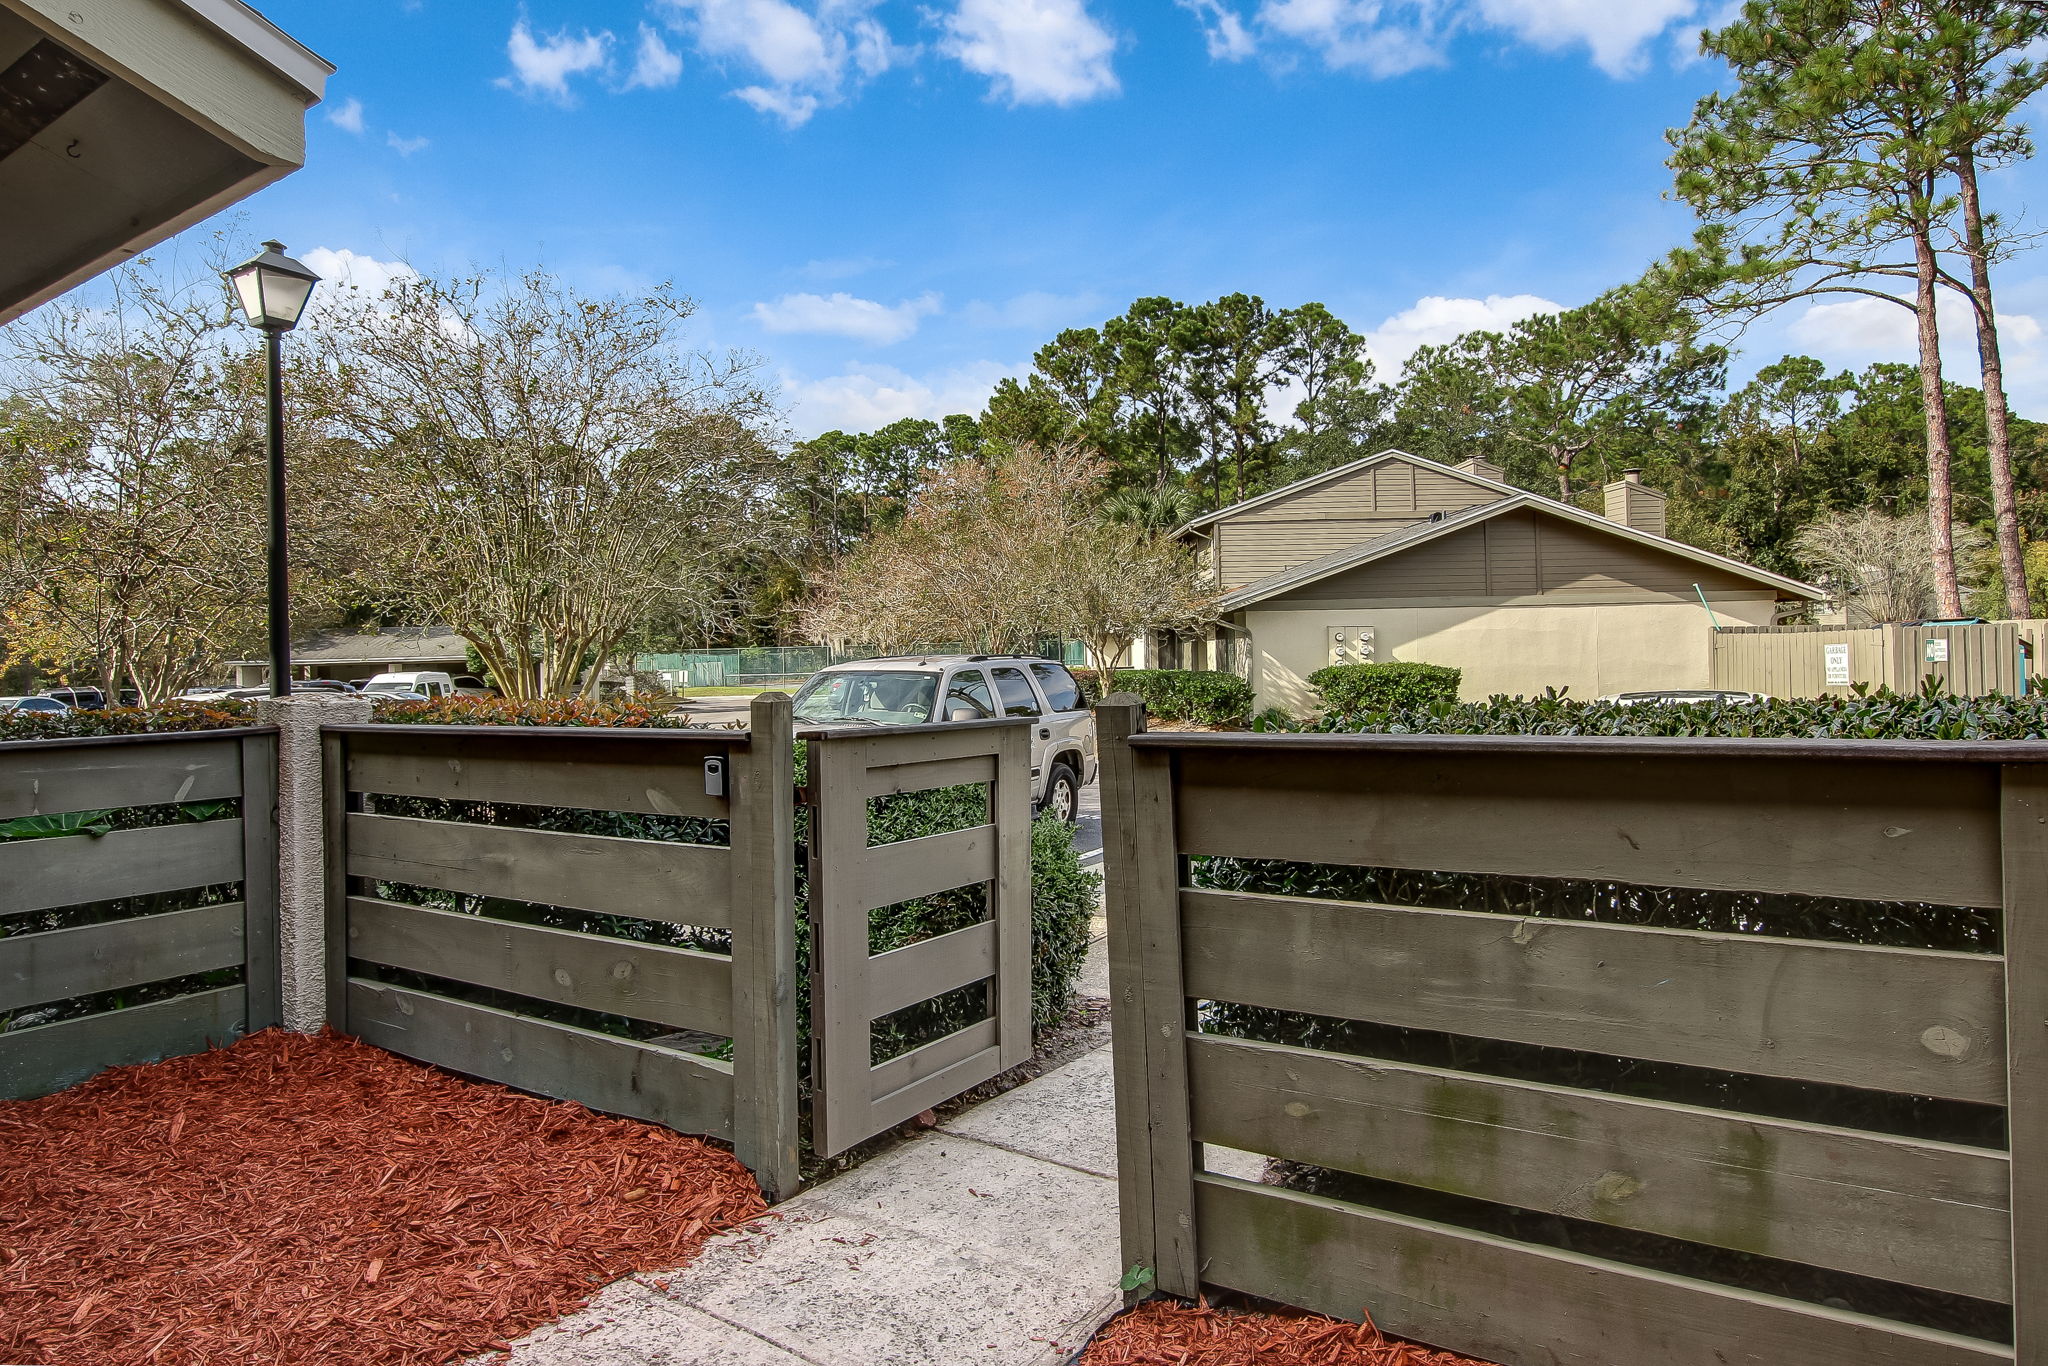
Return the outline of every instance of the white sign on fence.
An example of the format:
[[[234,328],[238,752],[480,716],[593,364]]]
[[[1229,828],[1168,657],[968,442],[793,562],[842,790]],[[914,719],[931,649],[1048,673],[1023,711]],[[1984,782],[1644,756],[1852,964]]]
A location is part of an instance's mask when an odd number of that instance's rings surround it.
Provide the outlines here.
[[[1850,660],[1850,646],[1846,643],[1824,645],[1825,684],[1829,686],[1846,686],[1851,683]]]
[[[1949,659],[1949,640],[1945,638],[1930,638],[1925,643],[1925,661],[1931,663],[1946,663]]]

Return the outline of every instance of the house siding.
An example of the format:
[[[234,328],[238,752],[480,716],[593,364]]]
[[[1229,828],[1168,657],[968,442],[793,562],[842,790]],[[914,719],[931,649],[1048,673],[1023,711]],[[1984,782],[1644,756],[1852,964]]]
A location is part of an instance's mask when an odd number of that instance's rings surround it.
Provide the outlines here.
[[[1336,551],[1395,532],[1434,513],[1454,511],[1497,500],[1502,495],[1441,469],[1396,458],[1228,517],[1215,525],[1220,551],[1219,580],[1227,588],[1240,587]]]

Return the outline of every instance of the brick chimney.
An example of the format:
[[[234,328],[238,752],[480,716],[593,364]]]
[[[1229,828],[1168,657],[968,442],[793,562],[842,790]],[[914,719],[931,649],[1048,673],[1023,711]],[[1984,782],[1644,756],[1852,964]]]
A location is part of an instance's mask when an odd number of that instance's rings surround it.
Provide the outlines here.
[[[1503,472],[1501,468],[1481,457],[1472,457],[1455,464],[1452,468],[1461,472],[1499,482],[1503,480]]]
[[[1662,537],[1667,534],[1666,495],[1642,484],[1640,469],[1624,469],[1622,479],[1605,485],[1605,516],[1609,519],[1638,531]]]

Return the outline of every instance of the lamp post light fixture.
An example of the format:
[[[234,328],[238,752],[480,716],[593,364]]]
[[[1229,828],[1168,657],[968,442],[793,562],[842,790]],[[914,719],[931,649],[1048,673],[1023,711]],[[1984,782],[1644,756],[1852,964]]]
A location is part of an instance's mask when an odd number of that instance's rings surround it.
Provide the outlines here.
[[[298,261],[285,255],[282,243],[267,240],[262,253],[224,273],[248,323],[265,334],[267,358],[269,547],[268,577],[269,692],[276,698],[290,693],[290,608],[287,573],[286,504],[281,363],[281,337],[298,324],[319,276]]]

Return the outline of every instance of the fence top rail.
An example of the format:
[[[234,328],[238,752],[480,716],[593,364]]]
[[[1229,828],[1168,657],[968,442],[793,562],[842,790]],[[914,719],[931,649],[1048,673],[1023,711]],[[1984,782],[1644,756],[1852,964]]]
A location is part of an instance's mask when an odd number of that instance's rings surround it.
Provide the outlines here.
[[[650,741],[709,748],[746,747],[751,743],[751,733],[746,729],[731,730],[679,727],[436,725],[351,723],[322,725],[322,733],[396,738],[410,734],[432,737],[471,737],[512,741],[520,738],[630,742]]]
[[[139,744],[190,743],[275,735],[279,732],[274,726],[246,726],[219,729],[92,736],[76,736],[0,741],[0,756],[11,754],[42,753],[61,748],[88,748]]]
[[[1129,737],[1129,744],[1142,749],[1259,751],[1281,753],[1536,755],[1584,757],[1818,759],[1843,761],[2020,764],[2048,763],[2048,741],[1989,741],[1825,739],[1790,737],[1660,737],[1255,733],[1257,732],[1145,732]]]

